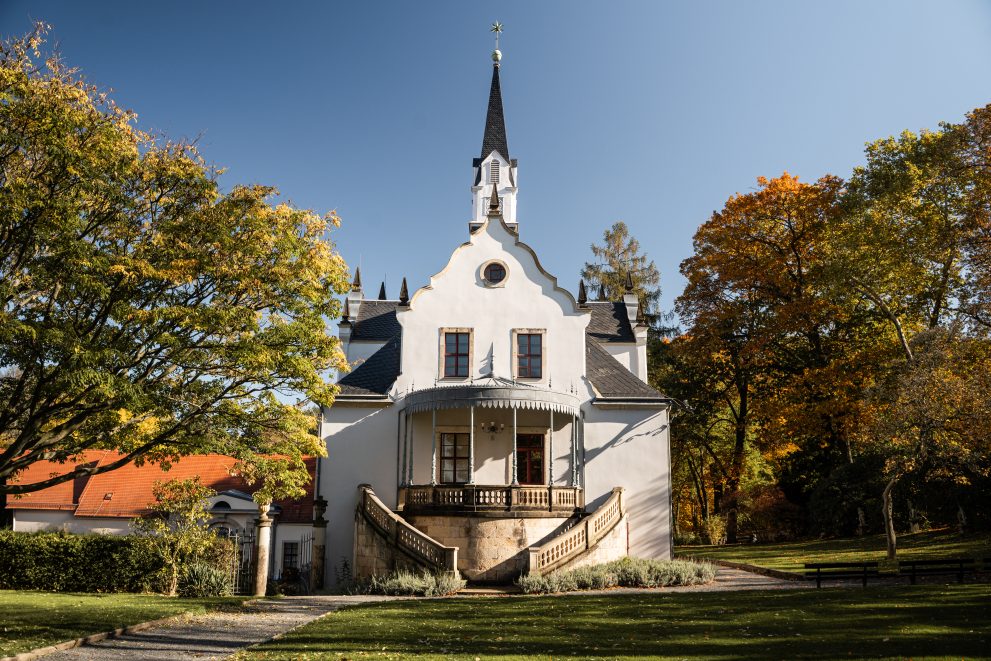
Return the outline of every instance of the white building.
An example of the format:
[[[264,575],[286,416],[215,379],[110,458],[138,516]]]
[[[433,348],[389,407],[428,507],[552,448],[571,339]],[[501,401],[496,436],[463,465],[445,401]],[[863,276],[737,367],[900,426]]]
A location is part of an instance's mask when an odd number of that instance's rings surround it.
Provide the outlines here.
[[[458,569],[472,581],[507,581],[526,571],[544,572],[623,556],[670,558],[669,400],[647,385],[646,326],[641,320],[637,297],[629,290],[621,301],[588,301],[582,283],[576,297],[543,269],[533,248],[520,241],[526,227],[517,217],[518,169],[508,149],[500,86],[500,56],[496,50],[481,154],[472,163],[473,208],[466,241],[458,246],[457,225],[449,226],[454,253],[429,283],[409,295],[405,279],[398,300],[366,299],[358,273],[338,330],[348,359],[358,365],[339,382],[340,393],[333,407],[323,410],[321,430],[329,452],[318,473],[320,495],[328,502],[327,577],[349,569],[363,575],[405,565]]]
[[[259,485],[249,485],[231,472],[237,461],[229,456],[211,454],[186,456],[178,459],[167,472],[158,464],[147,463],[140,466],[129,463],[120,468],[94,475],[85,474],[44,489],[9,498],[7,504],[14,532],[61,531],[79,534],[91,533],[121,535],[135,532],[132,524],[135,519],[149,515],[155,502],[154,489],[157,483],[198,477],[201,484],[215,491],[206,504],[210,527],[242,541],[239,559],[243,588],[248,589],[253,572],[252,557],[259,510],[251,495]],[[302,498],[276,500],[270,508],[272,538],[268,572],[271,579],[278,580],[293,572],[301,572],[309,576],[315,529],[313,524],[315,503],[311,492]],[[18,476],[18,481],[26,483],[38,482],[84,465],[102,467],[118,460],[123,456],[114,451],[88,450],[75,457],[71,464],[37,460]],[[315,458],[306,458],[306,464],[312,480],[316,469]]]

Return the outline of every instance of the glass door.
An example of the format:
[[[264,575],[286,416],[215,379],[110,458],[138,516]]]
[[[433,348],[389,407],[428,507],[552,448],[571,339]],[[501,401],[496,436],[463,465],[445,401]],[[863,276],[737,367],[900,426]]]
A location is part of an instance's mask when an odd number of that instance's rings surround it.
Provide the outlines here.
[[[544,483],[543,449],[544,439],[543,434],[517,434],[517,475],[519,483],[525,485],[540,485]]]

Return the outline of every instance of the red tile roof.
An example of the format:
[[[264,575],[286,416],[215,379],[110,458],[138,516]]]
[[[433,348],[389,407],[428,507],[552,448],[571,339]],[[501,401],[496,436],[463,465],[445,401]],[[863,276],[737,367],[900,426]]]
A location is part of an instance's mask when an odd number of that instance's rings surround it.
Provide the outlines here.
[[[234,489],[250,494],[257,490],[257,486],[248,486],[242,478],[230,475],[230,471],[237,460],[227,456],[211,454],[186,456],[174,463],[169,471],[163,471],[160,465],[147,463],[139,467],[132,463],[108,472],[67,482],[8,500],[8,508],[14,510],[74,510],[77,517],[132,518],[146,514],[154,501],[153,488],[157,482],[199,476],[202,484],[220,492]],[[33,482],[66,472],[77,465],[93,462],[103,465],[120,457],[118,453],[106,451],[88,451],[72,462],[61,464],[44,461],[35,463],[18,476],[18,482]],[[282,511],[277,521],[283,523],[308,523],[312,522],[313,495],[311,490],[301,499],[285,499],[275,501]],[[306,461],[312,484],[315,474],[316,458],[310,457]]]

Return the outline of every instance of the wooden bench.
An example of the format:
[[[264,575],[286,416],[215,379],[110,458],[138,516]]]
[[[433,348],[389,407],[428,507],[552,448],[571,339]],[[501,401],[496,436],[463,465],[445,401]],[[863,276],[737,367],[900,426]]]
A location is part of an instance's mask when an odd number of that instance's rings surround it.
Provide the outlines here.
[[[824,563],[805,563],[805,577],[809,579],[815,579],[817,588],[821,588],[822,580],[841,579],[862,579],[863,586],[866,588],[868,577],[876,578],[878,574],[878,561],[870,562],[846,562]]]
[[[907,573],[910,579],[911,584],[915,584],[918,576],[956,575],[962,584],[965,572],[975,571],[975,560],[971,558],[949,558],[947,559],[913,560],[899,561],[899,574]],[[908,571],[904,572],[907,567]]]

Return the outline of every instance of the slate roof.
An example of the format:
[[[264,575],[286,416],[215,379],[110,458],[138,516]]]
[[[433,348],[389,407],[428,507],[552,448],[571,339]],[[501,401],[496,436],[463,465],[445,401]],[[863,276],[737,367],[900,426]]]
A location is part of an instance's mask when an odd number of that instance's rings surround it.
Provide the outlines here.
[[[636,339],[628,318],[624,302],[590,302],[586,304],[591,311],[591,318],[586,333],[600,343],[620,342],[625,343],[634,343]]]
[[[493,151],[497,151],[508,161],[510,160],[501,93],[498,63],[493,66],[493,73],[480,158],[484,159]]]
[[[10,499],[8,508],[14,510],[70,510],[77,517],[99,517],[128,519],[145,515],[155,501],[153,491],[156,482],[198,476],[202,484],[219,492],[236,490],[251,494],[261,485],[248,486],[242,478],[229,474],[236,461],[233,457],[210,454],[181,457],[167,472],[158,464],[146,463],[139,467],[132,463],[108,472],[82,478]],[[79,464],[94,463],[105,465],[119,459],[121,455],[112,451],[85,451],[74,461],[62,464],[46,461],[35,462],[16,477],[16,482],[29,483],[46,479],[55,474],[63,474]],[[274,504],[282,510],[278,520],[282,523],[311,523],[313,514],[313,490],[307,489],[307,495],[300,499],[277,499]],[[305,460],[312,484],[315,474],[316,458],[308,456]]]
[[[370,300],[366,299],[360,302],[357,318],[353,324],[351,336],[351,341],[387,341],[400,334],[401,328],[396,318],[396,310],[399,305],[399,301]]]
[[[338,381],[340,392],[339,397],[376,398],[386,395],[400,373],[401,336],[397,334],[380,349],[357,367]]]
[[[667,400],[666,397],[636,377],[613,357],[606,352],[592,337],[586,336],[586,374],[598,394],[598,399],[628,402],[661,403]]]

